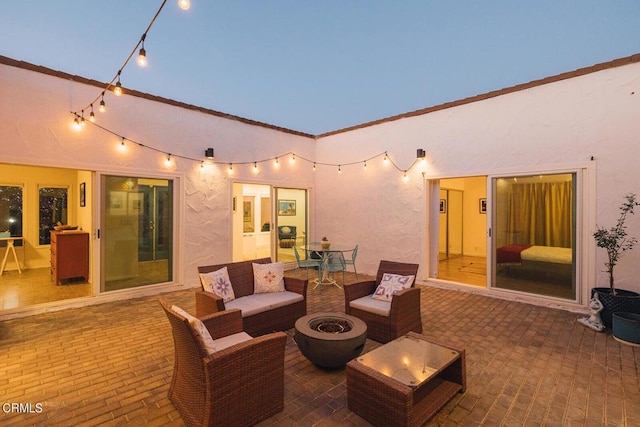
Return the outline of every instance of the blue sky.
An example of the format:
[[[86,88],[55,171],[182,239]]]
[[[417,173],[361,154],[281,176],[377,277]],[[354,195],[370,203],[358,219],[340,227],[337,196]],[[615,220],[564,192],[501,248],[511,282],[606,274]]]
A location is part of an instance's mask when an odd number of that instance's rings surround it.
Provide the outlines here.
[[[640,52],[640,1],[590,0],[488,1],[274,0],[191,0],[191,10],[179,10],[175,0],[169,0],[144,42],[150,66],[141,70],[132,60],[122,73],[122,85],[137,90],[303,132],[318,134],[463,98],[630,55]],[[106,82],[110,81],[140,38],[162,1],[138,0],[83,1],[79,0],[4,0],[0,12],[0,55]]]

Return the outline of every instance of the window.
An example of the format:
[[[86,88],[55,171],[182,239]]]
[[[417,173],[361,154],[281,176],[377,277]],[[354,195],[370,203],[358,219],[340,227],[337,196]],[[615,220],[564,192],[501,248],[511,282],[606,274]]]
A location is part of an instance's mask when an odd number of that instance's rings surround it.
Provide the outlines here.
[[[0,185],[0,232],[10,232],[10,236],[22,236],[22,221],[23,199],[23,190],[21,186],[6,186]],[[22,246],[22,240],[15,241],[16,246]],[[4,246],[6,246],[6,242],[0,242]]]
[[[50,245],[50,232],[58,222],[67,225],[68,215],[67,203],[68,201],[68,189],[57,187],[41,187],[39,190],[39,245]]]

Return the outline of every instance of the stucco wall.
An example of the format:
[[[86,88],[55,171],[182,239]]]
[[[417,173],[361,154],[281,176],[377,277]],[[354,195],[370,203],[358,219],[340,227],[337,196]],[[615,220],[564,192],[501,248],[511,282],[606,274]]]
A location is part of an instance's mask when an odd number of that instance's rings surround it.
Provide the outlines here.
[[[119,151],[120,138],[89,124],[79,133],[72,126],[73,117],[69,112],[89,102],[101,92],[100,88],[11,66],[0,65],[0,163],[55,166],[112,173],[177,179],[179,183],[179,245],[178,249],[179,267],[176,279],[188,285],[197,285],[197,265],[231,261],[231,181],[256,182],[289,187],[312,188],[314,181],[313,172],[298,161],[295,165],[284,161],[282,167],[274,169],[269,162],[262,164],[257,174],[252,171],[253,161],[271,158],[293,150],[300,157],[313,158],[315,147],[314,139],[293,134],[131,96],[116,97],[110,94],[106,95],[107,113],[96,112],[98,124],[126,138],[156,148],[159,153],[126,141],[128,149],[125,153]],[[215,148],[215,160],[235,163],[233,176],[226,174],[227,165],[209,165],[202,170],[199,163],[174,157],[174,165],[168,169],[164,164],[167,153],[203,160],[206,147]],[[238,162],[252,162],[239,166]]]
[[[416,149],[423,148],[427,153],[426,179],[486,175],[527,170],[547,171],[571,167],[591,168],[583,193],[585,212],[580,232],[584,238],[583,261],[588,264],[581,285],[585,290],[597,283],[606,283],[602,270],[605,257],[603,251],[596,251],[591,236],[595,223],[608,225],[615,222],[623,195],[628,192],[640,192],[640,169],[637,165],[640,154],[640,64],[636,63],[601,71],[427,114],[379,124],[319,138],[317,145],[317,162],[339,162],[358,161],[386,150],[401,167],[407,167],[415,157]],[[401,180],[401,173],[382,166],[379,158],[369,163],[366,172],[361,165],[344,168],[342,174],[326,168],[318,172],[317,180],[317,228],[321,234],[329,234],[348,242],[358,242],[362,248],[359,254],[362,271],[375,272],[378,260],[387,258],[421,263],[421,276],[425,277],[427,226],[426,201],[427,187],[417,168],[411,172],[408,184]],[[640,292],[640,248],[622,257],[616,271],[619,286]],[[628,222],[630,233],[640,236],[640,212]]]

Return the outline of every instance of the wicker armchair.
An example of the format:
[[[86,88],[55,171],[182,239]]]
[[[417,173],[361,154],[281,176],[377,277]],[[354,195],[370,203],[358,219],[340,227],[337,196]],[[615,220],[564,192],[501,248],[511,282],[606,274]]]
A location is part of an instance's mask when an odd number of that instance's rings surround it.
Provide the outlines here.
[[[201,345],[187,319],[175,313],[165,302],[160,301],[172,327],[175,352],[174,371],[168,395],[187,426],[242,426],[253,425],[283,410],[284,404],[284,353],[287,335],[280,331],[248,340],[208,354]],[[228,310],[200,318],[215,341],[241,331],[243,325],[240,310]]]
[[[385,273],[396,274],[405,276],[412,275],[416,277],[419,265],[382,260],[379,265],[376,280],[363,281],[344,285],[345,305],[345,313],[359,318],[367,324],[367,337],[379,342],[386,343],[410,331],[421,333],[422,329],[420,306],[420,290],[415,287],[415,278],[409,289],[405,289],[393,295],[388,315],[351,306],[352,301],[365,297],[370,297],[376,289]]]

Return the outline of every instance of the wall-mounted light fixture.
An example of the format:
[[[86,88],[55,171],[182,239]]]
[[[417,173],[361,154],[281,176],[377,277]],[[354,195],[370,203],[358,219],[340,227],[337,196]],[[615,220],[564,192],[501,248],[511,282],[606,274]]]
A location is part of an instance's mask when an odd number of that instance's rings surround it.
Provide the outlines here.
[[[426,157],[426,153],[424,149],[417,149],[417,158],[420,159],[424,159]]]
[[[205,157],[211,159],[215,158],[214,157],[214,149],[212,148],[207,148],[205,151]]]

